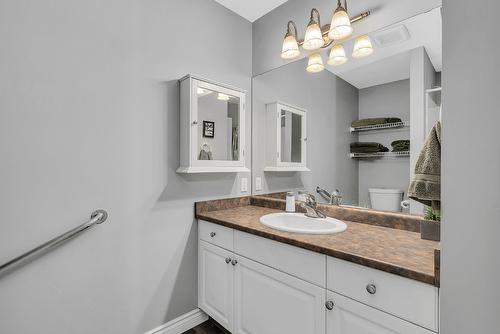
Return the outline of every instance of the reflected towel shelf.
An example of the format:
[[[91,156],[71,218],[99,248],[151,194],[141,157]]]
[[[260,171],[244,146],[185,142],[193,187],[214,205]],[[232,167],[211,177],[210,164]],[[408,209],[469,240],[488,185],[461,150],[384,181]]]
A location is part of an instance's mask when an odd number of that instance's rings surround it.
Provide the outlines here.
[[[401,151],[399,152],[385,152],[365,153],[350,153],[350,157],[353,158],[369,158],[390,157],[409,157],[410,155],[410,151]]]
[[[407,127],[410,125],[410,121],[404,121],[402,122],[389,123],[383,124],[371,125],[356,127],[350,127],[350,132],[359,132],[363,131],[380,130],[395,128],[398,128]]]

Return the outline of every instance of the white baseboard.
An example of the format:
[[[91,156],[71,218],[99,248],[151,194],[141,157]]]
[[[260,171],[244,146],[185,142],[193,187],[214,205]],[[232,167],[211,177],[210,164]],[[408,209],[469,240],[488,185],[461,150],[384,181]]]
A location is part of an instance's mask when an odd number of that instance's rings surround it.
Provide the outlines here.
[[[181,334],[186,331],[208,320],[208,316],[200,309],[195,309],[168,322],[152,330],[145,333],[146,334]]]

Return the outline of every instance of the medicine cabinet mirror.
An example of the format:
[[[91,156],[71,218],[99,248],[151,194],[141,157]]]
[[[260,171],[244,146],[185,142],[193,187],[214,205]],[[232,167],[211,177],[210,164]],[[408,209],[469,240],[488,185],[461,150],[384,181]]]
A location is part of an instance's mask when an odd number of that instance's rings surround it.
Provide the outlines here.
[[[306,144],[307,140],[306,133],[307,129],[306,124],[306,110],[281,102],[275,102],[266,105],[267,117],[267,165],[263,171],[308,171],[306,164]]]
[[[180,80],[180,104],[181,114],[180,119],[181,143],[180,166],[176,172],[180,173],[238,172],[246,172],[250,171],[245,166],[245,91],[212,82],[208,80],[188,75]]]

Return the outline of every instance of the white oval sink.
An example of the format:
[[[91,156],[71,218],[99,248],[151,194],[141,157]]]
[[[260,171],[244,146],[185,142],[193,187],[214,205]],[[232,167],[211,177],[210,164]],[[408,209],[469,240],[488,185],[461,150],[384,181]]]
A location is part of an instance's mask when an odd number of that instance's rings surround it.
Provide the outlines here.
[[[277,230],[296,233],[313,234],[332,234],[342,232],[348,228],[346,224],[340,220],[328,217],[324,218],[313,218],[307,217],[302,213],[275,213],[262,216],[259,221],[266,226]]]

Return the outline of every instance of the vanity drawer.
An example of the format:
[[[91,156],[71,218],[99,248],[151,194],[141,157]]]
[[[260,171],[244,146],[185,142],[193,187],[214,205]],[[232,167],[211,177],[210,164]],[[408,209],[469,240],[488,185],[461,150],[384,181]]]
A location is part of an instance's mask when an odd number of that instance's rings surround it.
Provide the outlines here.
[[[235,230],[234,233],[234,251],[235,253],[251,259],[255,261],[314,284],[324,288],[326,287],[326,256],[321,254],[255,235]]]
[[[433,286],[417,281],[338,259],[328,256],[327,263],[327,288],[332,291],[354,299],[363,303],[434,331],[438,332],[438,289]]]
[[[201,220],[199,220],[199,239],[200,239],[231,251],[233,250],[233,229],[225,227],[221,225],[216,224]]]

